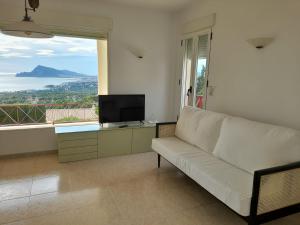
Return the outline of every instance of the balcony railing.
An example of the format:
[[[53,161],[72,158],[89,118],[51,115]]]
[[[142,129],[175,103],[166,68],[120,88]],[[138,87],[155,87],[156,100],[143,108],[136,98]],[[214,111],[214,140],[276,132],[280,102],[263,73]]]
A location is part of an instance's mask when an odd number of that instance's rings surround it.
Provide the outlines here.
[[[31,124],[56,123],[77,122],[98,121],[98,106],[91,104],[86,104],[68,103],[66,104],[44,104],[22,105],[0,105],[0,125],[14,125]]]

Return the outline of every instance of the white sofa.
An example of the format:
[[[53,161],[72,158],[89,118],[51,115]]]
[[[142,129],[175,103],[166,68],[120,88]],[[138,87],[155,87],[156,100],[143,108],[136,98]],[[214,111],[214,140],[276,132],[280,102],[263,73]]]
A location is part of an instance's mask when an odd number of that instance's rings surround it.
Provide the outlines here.
[[[300,211],[300,132],[292,129],[261,123],[227,115],[198,109],[185,106],[177,123],[163,123],[157,124],[157,136],[152,142],[152,149],[158,153],[158,164],[160,168],[160,155],[177,167],[213,195],[252,224],[259,224]]]

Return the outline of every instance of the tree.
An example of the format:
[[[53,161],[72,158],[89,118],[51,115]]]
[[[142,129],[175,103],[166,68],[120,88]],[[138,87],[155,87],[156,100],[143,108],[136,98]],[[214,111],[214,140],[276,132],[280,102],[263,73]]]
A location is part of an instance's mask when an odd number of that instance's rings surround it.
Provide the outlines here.
[[[202,96],[206,93],[204,93],[205,89],[205,76],[206,68],[203,64],[201,70],[197,75],[196,86],[197,87],[196,90],[196,95],[198,96]]]

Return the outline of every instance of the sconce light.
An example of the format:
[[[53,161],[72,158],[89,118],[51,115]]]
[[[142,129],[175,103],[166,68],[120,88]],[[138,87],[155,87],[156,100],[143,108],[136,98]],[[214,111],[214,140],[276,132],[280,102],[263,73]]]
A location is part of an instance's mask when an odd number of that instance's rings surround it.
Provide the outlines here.
[[[34,22],[29,15],[29,11],[31,11],[35,12],[39,6],[39,0],[25,0],[25,4],[24,8],[25,10],[25,14],[22,21],[15,23],[9,24],[5,26],[1,29],[1,32],[7,35],[15,36],[19,37],[36,38],[52,38],[54,35],[49,31],[45,28],[40,26],[35,23]]]
[[[273,42],[274,40],[274,38],[270,37],[259,37],[261,38],[256,38],[248,39],[247,42],[251,45],[258,49],[262,49]]]
[[[127,45],[127,50],[134,56],[139,59],[143,59],[145,54],[145,51],[143,49],[136,47],[132,47],[134,46]]]

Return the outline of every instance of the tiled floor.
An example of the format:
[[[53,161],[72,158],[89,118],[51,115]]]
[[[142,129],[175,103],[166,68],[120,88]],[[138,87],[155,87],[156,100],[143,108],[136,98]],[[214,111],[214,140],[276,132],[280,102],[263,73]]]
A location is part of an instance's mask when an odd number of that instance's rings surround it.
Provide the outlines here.
[[[59,164],[54,154],[13,159],[0,159],[0,224],[23,225],[160,225],[246,225],[246,223],[217,200],[167,162],[163,160],[161,169],[156,169],[156,155],[152,153],[142,154],[86,161],[64,164]],[[272,225],[300,225],[300,213],[268,224]]]

